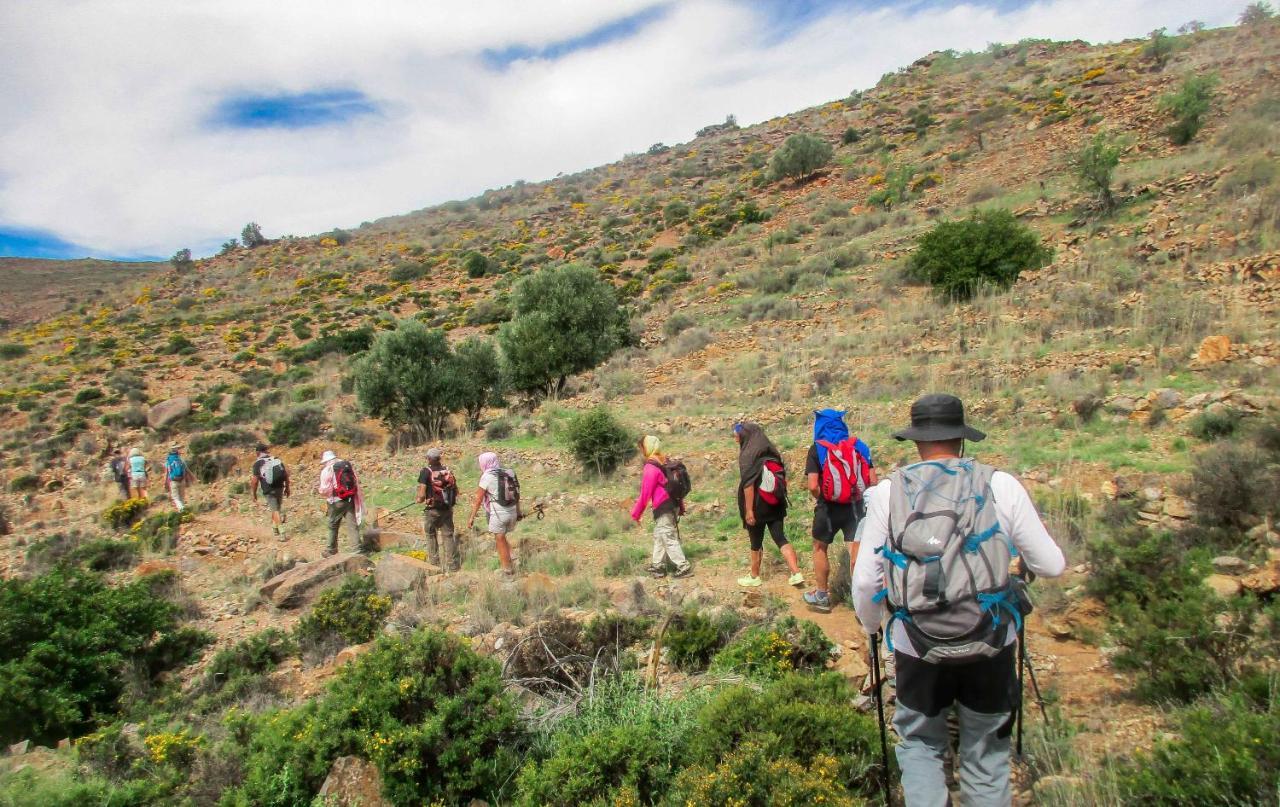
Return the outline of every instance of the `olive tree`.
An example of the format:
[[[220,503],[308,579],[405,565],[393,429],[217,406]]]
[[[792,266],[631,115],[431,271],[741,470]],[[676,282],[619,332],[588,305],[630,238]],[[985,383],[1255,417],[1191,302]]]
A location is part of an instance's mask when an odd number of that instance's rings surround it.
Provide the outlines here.
[[[831,145],[821,138],[807,133],[798,133],[791,136],[771,155],[769,173],[773,179],[791,178],[800,179],[808,176],[824,166],[831,160],[833,152]]]
[[[502,351],[504,375],[513,390],[532,394],[543,394],[554,398],[562,391],[568,376],[595,367],[621,346],[627,313],[620,305],[614,288],[594,270],[585,266],[571,264],[540,271],[523,278],[515,285],[512,294],[513,319],[500,327],[497,337]]]
[[[443,332],[427,328],[423,323],[413,320],[400,321],[396,329],[378,334],[368,352],[356,362],[354,369],[354,388],[361,410],[382,420],[392,431],[407,428],[415,430],[419,436],[431,439],[440,436],[450,413],[461,408],[456,362]]]

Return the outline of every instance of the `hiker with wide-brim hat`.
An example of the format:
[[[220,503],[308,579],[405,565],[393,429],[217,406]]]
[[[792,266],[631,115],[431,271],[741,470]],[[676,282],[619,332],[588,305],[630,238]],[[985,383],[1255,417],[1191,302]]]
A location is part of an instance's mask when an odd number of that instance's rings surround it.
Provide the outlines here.
[[[1024,609],[1016,597],[1008,566],[1016,553],[1037,576],[1057,577],[1066,569],[1064,556],[1043,525],[1026,490],[1014,477],[964,456],[965,442],[981,442],[987,435],[967,423],[963,403],[953,395],[931,394],[918,399],[911,407],[911,425],[892,436],[916,442],[920,461],[895,470],[886,480],[867,491],[858,560],[853,571],[853,598],[863,628],[877,641],[882,630],[895,662],[897,700],[893,722],[900,740],[896,750],[907,805],[942,805],[947,799],[944,760],[949,750],[948,714],[955,708],[959,719],[958,779],[964,804],[1010,805],[1010,727],[1018,696],[1015,674],[1015,644]]]
[[[748,421],[735,423],[733,431],[739,446],[739,463],[740,480],[736,495],[742,524],[748,535],[750,546],[749,574],[736,580],[743,587],[762,586],[760,574],[763,551],[763,540],[766,529],[779,549],[791,572],[788,584],[802,587],[804,580],[795,551],[785,534],[784,523],[788,505],[786,472],[781,453],[772,443],[758,424]]]

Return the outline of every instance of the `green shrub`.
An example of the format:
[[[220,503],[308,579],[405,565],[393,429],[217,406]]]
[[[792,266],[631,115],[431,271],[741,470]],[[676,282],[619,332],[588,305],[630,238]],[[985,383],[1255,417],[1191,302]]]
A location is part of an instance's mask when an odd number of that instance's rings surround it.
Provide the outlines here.
[[[636,452],[636,444],[634,438],[613,416],[605,407],[597,407],[572,417],[565,431],[569,450],[584,472],[599,475],[611,473],[620,464]]]
[[[218,651],[206,667],[204,674],[193,689],[193,694],[202,698],[202,711],[209,711],[213,708],[262,691],[265,687],[265,676],[276,668],[282,661],[296,653],[298,648],[290,635],[278,629],[270,628],[241,641],[232,647]]]
[[[152,514],[134,524],[129,531],[129,537],[143,547],[151,551],[170,551],[176,544],[181,524],[193,518],[191,511],[178,512],[172,511]]]
[[[1198,585],[1207,570],[1206,558],[1203,552],[1188,557],[1187,548],[1172,532],[1153,531],[1140,524],[1131,523],[1109,535],[1096,536],[1087,542],[1087,553],[1092,572],[1086,584],[1090,594],[1110,604],[1130,602],[1143,606],[1161,590],[1177,591]]]
[[[1136,754],[1133,759],[1120,765],[1117,771],[1118,792],[1123,803],[1174,807],[1180,805],[1212,805],[1275,804],[1277,799],[1276,783],[1280,780],[1280,699],[1273,693],[1260,705],[1241,694],[1216,697],[1179,714],[1176,736],[1158,741],[1150,752]]]
[[[27,567],[41,573],[60,565],[79,566],[92,571],[114,571],[131,566],[136,559],[138,548],[134,542],[105,539],[85,539],[77,533],[58,533],[33,541],[26,550]]]
[[[711,666],[712,671],[735,672],[750,676],[776,678],[794,671],[822,669],[827,661],[831,659],[835,648],[819,627],[813,622],[788,616],[771,625],[758,625],[750,627],[730,643],[713,658]]]
[[[668,202],[663,209],[663,217],[668,227],[673,226],[688,219],[691,211],[688,204],[678,199]]]
[[[1154,63],[1158,69],[1163,69],[1174,49],[1174,43],[1173,38],[1168,36],[1165,28],[1159,28],[1152,31],[1149,35],[1147,43],[1143,50],[1143,55]]]
[[[1275,15],[1275,11],[1267,0],[1259,0],[1246,6],[1238,19],[1239,24],[1244,27],[1260,26],[1270,22]]]
[[[377,594],[372,577],[352,575],[347,577],[339,587],[322,592],[317,598],[310,612],[303,616],[293,632],[299,644],[306,651],[324,650],[369,641],[380,631],[393,604],[389,597]]]
[[[669,316],[663,323],[663,334],[669,338],[674,337],[697,324],[695,318],[688,314],[683,312],[676,312]]]
[[[0,359],[7,360],[24,357],[29,354],[30,350],[26,345],[15,343],[0,343]]]
[[[201,433],[191,437],[188,442],[188,453],[193,455],[207,453],[217,449],[231,446],[243,448],[251,448],[258,442],[257,438],[251,433],[241,429],[226,429],[221,431]]]
[[[185,665],[209,637],[180,626],[176,607],[154,591],[159,581],[150,579],[111,588],[96,574],[61,567],[32,579],[0,579],[0,697],[0,743],[29,739],[50,746],[62,737],[77,736],[92,728],[95,722],[116,712],[125,686],[126,671],[134,671],[149,682],[164,671]]]
[[[714,620],[696,612],[687,611],[672,616],[664,638],[664,644],[668,650],[670,662],[679,670],[691,672],[699,672],[705,670],[713,657],[728,641],[741,622],[733,612],[727,612]]]
[[[245,783],[224,796],[222,804],[235,807],[263,804],[309,805],[335,759],[346,754],[366,757],[382,771],[384,797],[396,804],[467,804],[473,797],[502,804],[501,791],[518,764],[516,744],[520,738],[518,709],[504,690],[496,661],[478,656],[458,638],[437,630],[424,629],[406,638],[382,636],[372,650],[344,668],[323,695],[297,708],[256,715],[238,713],[230,720],[235,740],[245,749]]]
[[[40,478],[38,474],[30,473],[23,473],[12,478],[9,483],[9,491],[17,493],[35,491],[40,487]]]
[[[469,336],[454,347],[452,360],[455,376],[452,381],[457,399],[457,405],[463,412],[468,428],[473,431],[479,428],[482,413],[487,406],[499,405],[503,382],[499,357],[493,341]]]
[[[672,803],[686,805],[760,805],[821,804],[836,807],[852,807],[865,803],[851,794],[839,777],[839,762],[826,748],[813,757],[803,761],[777,757],[766,742],[752,740],[738,746],[731,746],[714,762],[683,769],[677,779]]]
[[[156,351],[163,355],[192,355],[197,352],[197,348],[193,342],[185,336],[179,333],[172,333],[165,345]]]
[[[235,455],[221,453],[213,454],[194,454],[189,457],[187,463],[192,475],[199,481],[203,483],[213,482],[229,474],[235,465],[236,459]]]
[[[105,396],[102,390],[97,387],[88,387],[78,391],[73,400],[74,404],[88,404],[93,402],[102,400]]]
[[[1078,182],[1085,191],[1091,193],[1104,214],[1114,210],[1116,203],[1112,188],[1113,175],[1124,149],[1123,141],[1108,132],[1099,132],[1072,157],[1072,167]]]
[[[496,299],[484,299],[475,304],[467,313],[464,320],[466,324],[474,326],[492,325],[511,320],[510,306],[504,301]]]
[[[858,130],[851,126],[846,128],[842,135],[841,141],[843,145],[850,145],[858,142],[861,138],[861,134]]]
[[[479,252],[471,251],[464,255],[463,260],[463,267],[469,277],[475,279],[480,278],[490,272],[490,262],[488,258]]]
[[[339,331],[327,334],[294,348],[282,351],[281,355],[287,362],[294,363],[315,361],[330,354],[354,355],[368,350],[373,341],[374,331],[370,325],[358,328]]]
[[[976,213],[967,220],[938,223],[920,239],[910,262],[910,272],[918,279],[928,283],[951,299],[968,299],[985,286],[992,286],[1003,289],[1013,285],[1021,271],[1040,267],[1052,258],[1052,250],[1042,244],[1036,233],[1016,220],[1011,212],[1004,210],[990,210]]]
[[[510,436],[514,427],[511,419],[505,416],[501,416],[490,421],[484,426],[485,436],[487,439],[500,440],[504,440]]]
[[[883,186],[870,194],[868,198],[868,205],[890,209],[896,204],[900,204],[909,200],[912,195],[912,182],[917,171],[912,165],[900,165],[885,173]]]
[[[319,436],[321,432],[325,417],[324,410],[322,406],[309,404],[294,407],[272,425],[268,435],[270,443],[278,445],[298,446]]]
[[[1218,78],[1212,74],[1191,74],[1186,76],[1177,90],[1161,97],[1157,108],[1173,117],[1173,122],[1167,131],[1171,141],[1176,145],[1185,145],[1193,140],[1204,125],[1204,117],[1209,112]]]
[[[1186,492],[1194,506],[1196,524],[1206,528],[1224,531],[1229,541],[1233,535],[1238,537],[1260,520],[1269,519],[1274,523],[1280,519],[1280,450],[1268,450],[1257,436],[1246,442],[1223,441],[1207,448],[1195,457],[1191,471],[1191,480]]]
[[[775,180],[784,178],[803,179],[829,163],[833,153],[831,145],[823,138],[807,133],[798,133],[790,136],[771,156],[769,166],[769,177]]]
[[[1233,410],[1226,409],[1221,411],[1207,411],[1199,413],[1191,419],[1189,429],[1192,435],[1205,442],[1212,442],[1235,435],[1239,428],[1241,419],[1239,414]]]
[[[423,278],[428,275],[428,268],[424,263],[416,261],[402,261],[394,266],[390,271],[388,277],[395,282],[412,282]]]
[[[549,805],[605,804],[621,803],[661,804],[679,767],[686,763],[688,738],[697,729],[695,714],[705,696],[695,691],[677,698],[665,697],[645,689],[629,677],[606,679],[580,704],[576,713],[564,718],[534,738],[528,761],[517,779],[518,803],[530,807]]]
[[[113,529],[120,530],[130,527],[144,515],[149,503],[147,499],[130,499],[117,502],[108,507],[103,511],[102,518],[105,523]]]

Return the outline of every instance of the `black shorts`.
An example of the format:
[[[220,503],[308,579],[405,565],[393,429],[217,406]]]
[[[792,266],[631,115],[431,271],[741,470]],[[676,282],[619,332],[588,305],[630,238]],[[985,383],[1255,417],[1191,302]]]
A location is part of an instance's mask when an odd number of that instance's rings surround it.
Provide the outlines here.
[[[819,500],[815,504],[812,536],[815,541],[830,545],[838,532],[842,534],[844,542],[854,542],[857,526],[862,516],[862,504],[858,502],[842,505]]]
[[[764,533],[767,528],[775,544],[780,548],[789,543],[784,531],[784,522],[780,519],[766,523],[758,521],[755,525],[746,527],[750,540],[752,551],[760,551],[763,546]]]
[[[995,657],[954,665],[933,664],[902,653],[895,653],[896,695],[902,704],[927,716],[935,716],[957,702],[974,711],[985,714],[1000,714],[1014,712],[1019,698],[1015,669],[1016,643],[1004,647]],[[1000,736],[1008,736],[1007,729]]]

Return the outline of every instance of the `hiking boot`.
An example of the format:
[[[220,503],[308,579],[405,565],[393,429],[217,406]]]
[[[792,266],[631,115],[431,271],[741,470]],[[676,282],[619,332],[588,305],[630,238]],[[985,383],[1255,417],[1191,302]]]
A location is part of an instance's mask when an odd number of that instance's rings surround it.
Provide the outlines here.
[[[813,610],[822,613],[830,613],[832,608],[829,593],[815,589],[805,593],[803,596],[805,603]]]
[[[797,572],[788,578],[788,584],[792,586],[799,587],[803,585],[804,581],[804,576],[802,572]]]
[[[693,570],[691,565],[688,565],[676,570],[672,577],[679,578],[686,578],[692,576]]]
[[[336,549],[330,548],[325,548],[322,552],[321,558],[327,558],[332,556],[336,554]]]
[[[761,577],[748,575],[743,577],[738,578],[737,583],[739,586],[748,587],[759,587],[762,585],[762,581]]]
[[[647,571],[653,579],[658,579],[665,578],[667,574],[666,569],[663,567],[653,566],[651,565],[647,567]]]

